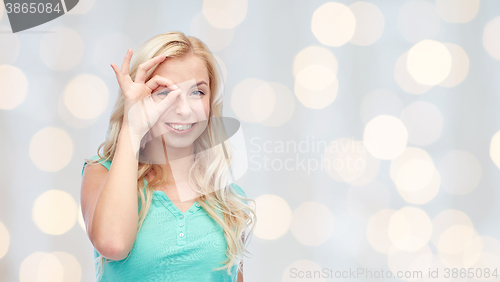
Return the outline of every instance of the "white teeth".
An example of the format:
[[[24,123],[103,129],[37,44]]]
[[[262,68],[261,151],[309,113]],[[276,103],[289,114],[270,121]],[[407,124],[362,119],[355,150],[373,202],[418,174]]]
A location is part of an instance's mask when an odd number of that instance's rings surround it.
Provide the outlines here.
[[[168,124],[167,122],[167,125],[177,130],[183,131],[188,129],[192,127],[193,124],[184,125],[180,125]]]

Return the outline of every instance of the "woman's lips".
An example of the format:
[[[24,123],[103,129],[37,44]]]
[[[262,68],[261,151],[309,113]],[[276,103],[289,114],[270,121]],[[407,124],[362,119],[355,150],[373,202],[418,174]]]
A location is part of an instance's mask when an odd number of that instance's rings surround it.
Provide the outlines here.
[[[196,122],[194,123],[181,124],[175,123],[166,123],[167,128],[172,132],[176,134],[185,134],[191,132],[196,125],[197,124]],[[191,125],[189,128],[185,129],[183,128],[186,128],[186,125]],[[174,128],[171,126],[175,126],[179,128],[179,129]]]

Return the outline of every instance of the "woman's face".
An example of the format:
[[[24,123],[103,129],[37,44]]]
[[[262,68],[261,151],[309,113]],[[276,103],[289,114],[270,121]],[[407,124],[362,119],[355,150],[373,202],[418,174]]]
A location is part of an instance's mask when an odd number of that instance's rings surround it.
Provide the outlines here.
[[[170,80],[180,88],[182,92],[177,98],[175,102],[161,115],[158,121],[149,132],[155,136],[154,141],[161,140],[161,135],[163,135],[167,147],[174,148],[184,148],[192,146],[194,142],[203,132],[208,124],[210,109],[210,92],[208,71],[205,65],[201,59],[193,55],[182,58],[168,58],[157,67],[151,77],[159,75]],[[153,100],[166,96],[171,90],[163,86],[161,86],[152,91],[153,95]]]

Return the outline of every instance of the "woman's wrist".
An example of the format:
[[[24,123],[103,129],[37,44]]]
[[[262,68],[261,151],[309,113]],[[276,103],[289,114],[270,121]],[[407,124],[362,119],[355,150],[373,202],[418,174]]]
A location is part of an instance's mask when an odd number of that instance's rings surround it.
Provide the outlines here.
[[[138,135],[131,132],[127,122],[124,122],[120,131],[119,136],[119,138],[120,142],[124,138],[126,138],[126,142],[129,143],[129,141],[132,145],[133,150],[135,154],[139,151],[142,138],[142,137]]]

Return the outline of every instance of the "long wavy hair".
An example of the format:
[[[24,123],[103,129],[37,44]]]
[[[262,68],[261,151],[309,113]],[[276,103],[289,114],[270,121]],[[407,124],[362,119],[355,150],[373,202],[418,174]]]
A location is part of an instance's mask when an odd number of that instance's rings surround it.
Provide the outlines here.
[[[189,182],[192,189],[202,195],[196,200],[205,211],[222,227],[227,245],[226,253],[227,259],[223,262],[224,266],[213,270],[220,270],[226,268],[229,275],[233,265],[238,263],[238,272],[241,267],[241,259],[250,253],[245,247],[256,223],[255,201],[238,195],[227,183],[229,167],[232,162],[231,146],[226,141],[217,139],[225,137],[221,119],[216,117],[222,117],[222,76],[213,55],[205,44],[198,39],[178,31],[173,31],[158,35],[150,39],[134,53],[129,72],[130,76],[134,81],[139,64],[161,54],[174,58],[182,58],[186,56],[194,55],[203,60],[208,71],[210,92],[210,117],[206,129],[194,143],[194,161],[189,171]],[[140,200],[139,220],[136,238],[151,205],[154,189],[167,183],[167,174],[160,165],[156,164],[138,162],[137,193]],[[106,140],[97,148],[98,160],[85,160],[90,163],[112,160],[116,152],[118,137],[123,123],[125,99],[120,89],[114,109],[111,115]],[[99,280],[102,276],[105,264],[111,260],[100,255],[96,259]],[[155,178],[145,187],[144,178],[151,171],[155,172]],[[150,79],[157,66],[148,71],[146,81]],[[249,231],[244,242],[241,238],[248,226]],[[242,201],[252,202],[254,204],[247,204]]]

